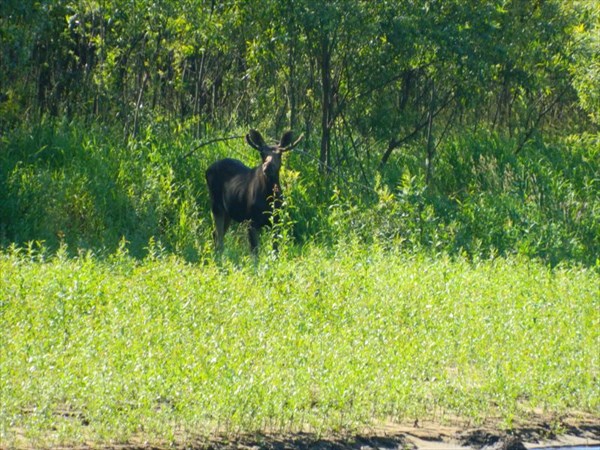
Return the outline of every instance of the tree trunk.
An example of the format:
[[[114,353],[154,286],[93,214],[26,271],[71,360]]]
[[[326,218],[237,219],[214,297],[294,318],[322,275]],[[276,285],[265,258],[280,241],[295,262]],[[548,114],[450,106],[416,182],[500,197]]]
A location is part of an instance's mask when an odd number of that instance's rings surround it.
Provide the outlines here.
[[[142,82],[140,87],[135,109],[134,115],[133,134],[133,138],[137,137],[139,130],[139,116],[140,110],[142,106],[142,100],[144,91],[149,78],[149,74],[146,70],[144,73]]]
[[[295,42],[293,42],[290,48],[289,53],[289,68],[288,93],[288,99],[290,111],[289,121],[289,125],[290,129],[295,130],[297,123],[297,109],[296,86],[295,61],[294,50]]]
[[[436,94],[434,81],[432,81],[431,86],[431,99],[429,107],[428,119],[427,132],[427,148],[426,171],[426,185],[429,187],[432,181],[433,173],[433,163],[435,148],[434,144],[433,131],[433,121],[434,115]]]
[[[290,129],[295,130],[297,126],[297,115],[297,88],[296,65],[297,44],[298,42],[297,35],[294,24],[295,10],[293,2],[288,2],[288,8],[287,13],[289,18],[288,21],[288,27],[292,30],[291,39],[288,50],[288,66],[289,70],[288,87],[289,126]]]
[[[320,158],[319,158],[321,169],[324,173],[330,171],[330,156],[331,130],[333,115],[333,99],[331,69],[331,53],[329,45],[329,41],[327,37],[323,37],[321,41],[320,58],[321,81],[322,87],[322,117],[321,121],[322,129],[321,139]]]

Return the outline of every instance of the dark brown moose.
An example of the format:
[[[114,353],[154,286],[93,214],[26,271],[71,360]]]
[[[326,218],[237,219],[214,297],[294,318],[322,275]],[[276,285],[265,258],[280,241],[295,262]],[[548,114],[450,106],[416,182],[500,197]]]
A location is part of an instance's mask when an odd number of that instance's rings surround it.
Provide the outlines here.
[[[223,250],[223,239],[232,219],[237,222],[249,221],[249,229],[248,233],[251,251],[256,254],[258,245],[259,233],[261,228],[271,223],[271,216],[275,221],[277,217],[272,215],[274,208],[280,207],[282,203],[282,195],[279,178],[282,158],[283,153],[292,149],[302,140],[302,134],[294,143],[292,132],[288,131],[283,134],[279,143],[272,146],[266,144],[261,134],[255,130],[251,130],[246,136],[246,140],[249,145],[260,152],[262,163],[254,168],[249,168],[238,160],[228,158],[217,161],[206,170],[206,179],[210,196],[212,213],[215,224],[214,238],[217,251]]]

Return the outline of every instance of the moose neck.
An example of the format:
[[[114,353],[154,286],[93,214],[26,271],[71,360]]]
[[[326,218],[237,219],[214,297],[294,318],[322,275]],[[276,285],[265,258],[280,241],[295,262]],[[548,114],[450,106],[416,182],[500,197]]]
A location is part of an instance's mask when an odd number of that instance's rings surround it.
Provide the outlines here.
[[[266,171],[259,169],[262,181],[269,192],[274,192],[280,190],[279,173],[267,173]]]

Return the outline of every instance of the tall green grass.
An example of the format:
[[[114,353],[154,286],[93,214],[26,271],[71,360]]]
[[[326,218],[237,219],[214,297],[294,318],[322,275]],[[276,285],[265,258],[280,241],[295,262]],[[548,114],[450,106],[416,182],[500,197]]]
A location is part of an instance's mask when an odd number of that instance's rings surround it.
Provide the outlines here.
[[[13,247],[0,253],[0,382],[0,437],[4,445],[49,446],[68,443],[101,442],[186,442],[200,435],[268,430],[286,432],[309,428],[317,432],[355,429],[381,420],[432,419],[440,421],[457,416],[477,421],[498,416],[507,427],[537,409],[563,414],[581,410],[600,415],[600,275],[590,268],[548,268],[545,264],[517,257],[469,261],[462,257],[428,257],[350,243],[328,248],[312,245],[275,259],[266,254],[258,260],[226,257],[193,265],[151,244],[144,260],[132,258],[124,248],[103,259],[86,253],[71,258],[64,247],[52,256],[43,249]]]

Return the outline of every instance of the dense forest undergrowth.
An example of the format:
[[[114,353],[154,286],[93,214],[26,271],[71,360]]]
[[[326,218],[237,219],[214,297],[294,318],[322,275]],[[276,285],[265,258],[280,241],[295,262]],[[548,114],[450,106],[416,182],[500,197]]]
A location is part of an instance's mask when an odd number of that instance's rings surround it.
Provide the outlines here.
[[[311,242],[330,246],[347,239],[392,248],[484,257],[513,254],[537,257],[554,265],[565,260],[595,266],[600,249],[600,217],[598,164],[600,149],[597,137],[572,137],[549,145],[539,141],[515,155],[513,142],[488,132],[454,134],[440,146],[434,181],[427,185],[418,143],[395,155],[381,172],[369,162],[377,152],[377,145],[365,149],[360,158],[340,164],[328,172],[322,170],[312,148],[317,144],[309,140],[285,158],[282,179],[286,200],[284,219],[276,229],[262,234],[266,252],[275,233],[289,246]],[[198,141],[184,133],[157,131],[149,126],[139,138],[123,142],[118,130],[63,121],[20,127],[4,137],[0,181],[4,198],[0,208],[2,245],[36,243],[55,251],[63,243],[73,252],[90,250],[105,257],[124,245],[133,256],[144,257],[153,244],[194,262],[212,255],[212,221],[204,175],[207,165],[221,157],[234,156],[253,166],[258,163],[258,155],[239,138],[196,148]],[[239,255],[247,253],[244,228],[239,226],[226,246]],[[243,130],[223,136],[243,135]],[[338,153],[349,151],[341,146]]]

